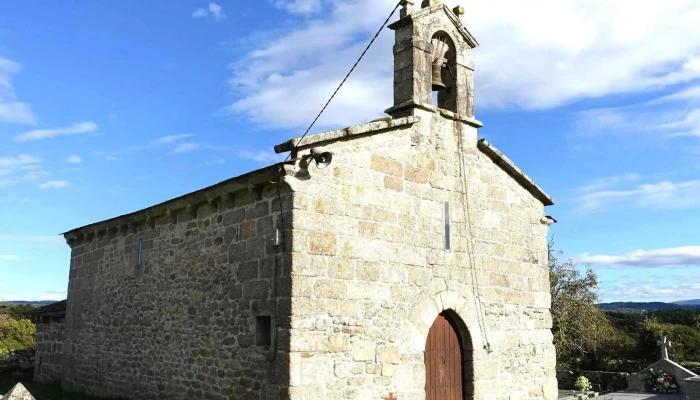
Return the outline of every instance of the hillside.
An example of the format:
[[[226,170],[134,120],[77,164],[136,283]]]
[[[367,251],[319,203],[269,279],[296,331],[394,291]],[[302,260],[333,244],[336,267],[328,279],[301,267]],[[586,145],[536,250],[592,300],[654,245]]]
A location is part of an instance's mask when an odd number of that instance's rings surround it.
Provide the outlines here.
[[[0,307],[4,307],[16,305],[31,305],[33,306],[38,307],[54,303],[55,301],[51,300],[37,301],[23,301],[19,300],[21,301],[0,301]]]
[[[686,305],[700,305],[700,299],[693,299],[691,300],[684,300],[673,302],[673,304]]]
[[[672,303],[656,302],[622,302],[600,303],[599,302],[598,307],[604,310],[611,311],[621,311],[666,310],[695,309],[700,309],[700,303],[689,303],[685,304],[685,302],[695,302],[699,300],[686,300],[683,305],[681,302]]]

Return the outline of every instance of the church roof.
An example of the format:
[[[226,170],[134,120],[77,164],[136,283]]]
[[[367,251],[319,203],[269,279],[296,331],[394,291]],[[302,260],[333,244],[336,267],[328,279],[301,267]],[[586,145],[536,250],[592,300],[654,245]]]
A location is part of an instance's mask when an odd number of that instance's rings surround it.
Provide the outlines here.
[[[268,184],[271,173],[276,172],[278,164],[273,164],[215,184],[140,210],[70,230],[61,234],[68,239],[120,227],[125,225],[142,222],[146,220],[174,214],[184,211],[190,206],[194,206],[217,200],[222,196],[240,190]]]
[[[291,151],[295,148],[304,148],[315,144],[320,145],[327,142],[339,140],[349,139],[357,135],[368,135],[377,134],[392,129],[414,124],[420,121],[420,117],[414,116],[410,116],[395,119],[385,118],[366,123],[342,129],[307,136],[303,138],[294,138],[274,146],[275,152],[280,153]],[[537,199],[547,206],[554,205],[552,198],[507,157],[485,139],[480,139],[477,144],[478,149],[487,156],[497,165],[507,173]],[[461,121],[477,127],[482,126],[479,121],[444,110],[435,108],[435,110],[445,117]]]
[[[554,204],[552,198],[537,185],[532,178],[527,175],[521,170],[508,158],[492,145],[485,139],[482,139],[478,141],[477,145],[480,150],[490,158],[500,167],[518,182],[522,186],[526,189],[536,198],[542,202],[546,207]]]
[[[57,316],[59,317],[65,315],[66,312],[67,300],[60,301],[36,308],[28,313],[32,317],[53,316]]]

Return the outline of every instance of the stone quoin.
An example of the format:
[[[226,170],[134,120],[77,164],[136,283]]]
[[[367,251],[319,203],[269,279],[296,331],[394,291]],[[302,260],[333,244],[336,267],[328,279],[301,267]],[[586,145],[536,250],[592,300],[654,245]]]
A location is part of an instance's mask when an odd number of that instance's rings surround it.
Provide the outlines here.
[[[546,238],[549,224],[544,222],[544,207],[553,204],[552,199],[493,145],[476,137],[481,123],[475,118],[472,49],[479,44],[460,20],[465,8],[451,10],[438,1],[406,1],[393,25],[394,104],[385,112],[391,117],[352,127],[290,140],[274,147],[277,153],[290,153],[293,162],[270,166],[130,214],[78,228],[63,234],[71,248],[69,283],[62,337],[60,368],[37,368],[60,380],[65,388],[99,395],[143,399],[182,399],[186,398],[292,400],[378,399],[421,400],[438,392],[443,400],[553,399],[557,397]],[[438,39],[449,46],[438,71],[445,86],[432,102],[433,43]],[[334,154],[330,166],[320,170],[309,157],[311,148],[321,146]],[[445,341],[434,331],[438,326],[452,339]]]

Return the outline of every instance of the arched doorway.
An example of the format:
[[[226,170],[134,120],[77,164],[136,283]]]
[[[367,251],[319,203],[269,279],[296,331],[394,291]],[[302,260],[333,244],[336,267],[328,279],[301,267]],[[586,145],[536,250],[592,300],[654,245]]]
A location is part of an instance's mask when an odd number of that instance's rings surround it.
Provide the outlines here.
[[[471,375],[465,373],[465,368],[470,368],[470,364],[464,361],[471,359],[470,354],[464,354],[465,350],[469,351],[470,347],[465,346],[460,338],[457,321],[458,317],[445,310],[436,317],[429,331],[425,346],[424,358],[426,373],[425,389],[426,393],[426,400],[463,400],[472,396],[465,397],[465,394],[469,394],[473,391],[464,388],[465,378]]]

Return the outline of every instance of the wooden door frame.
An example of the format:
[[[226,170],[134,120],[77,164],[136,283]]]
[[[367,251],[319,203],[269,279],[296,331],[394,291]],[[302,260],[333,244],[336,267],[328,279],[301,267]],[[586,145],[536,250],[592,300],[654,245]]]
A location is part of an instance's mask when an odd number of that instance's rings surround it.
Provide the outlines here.
[[[465,400],[471,400],[474,396],[474,371],[473,354],[474,350],[470,333],[466,325],[460,316],[453,309],[445,309],[437,315],[433,321],[437,320],[438,316],[443,316],[455,331],[460,348],[461,353],[462,397]],[[426,342],[424,348],[427,346],[428,337],[426,337]]]

